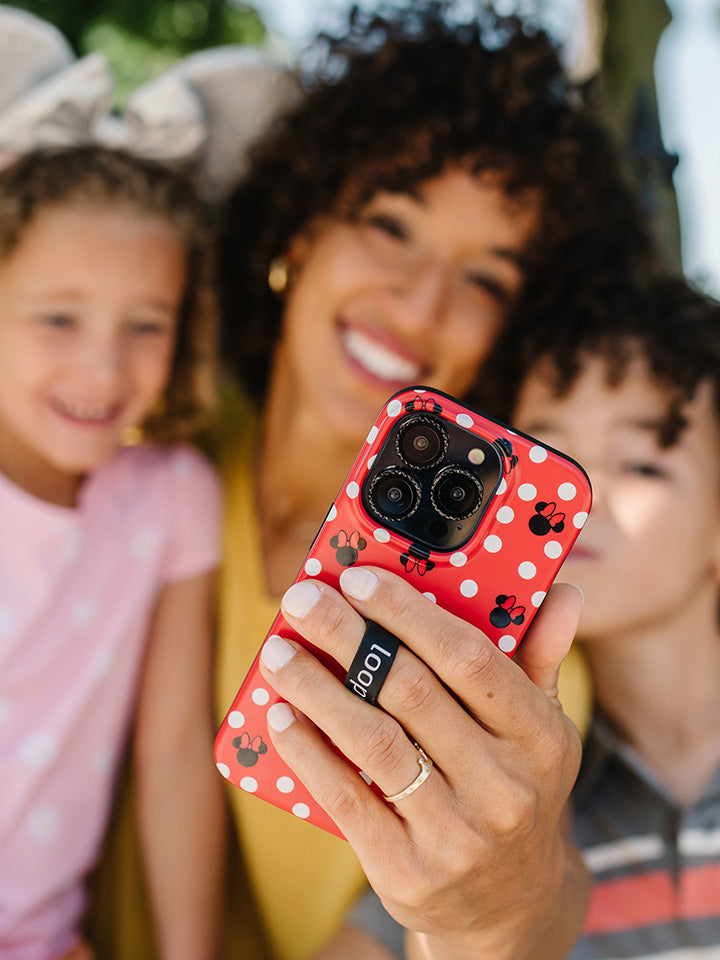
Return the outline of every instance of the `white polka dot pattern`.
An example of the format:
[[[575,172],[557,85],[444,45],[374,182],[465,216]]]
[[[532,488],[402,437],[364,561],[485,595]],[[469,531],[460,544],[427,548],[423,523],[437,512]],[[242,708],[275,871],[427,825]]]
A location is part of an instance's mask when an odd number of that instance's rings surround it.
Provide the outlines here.
[[[134,558],[139,559],[149,558],[159,542],[159,531],[153,528],[146,527],[136,531],[133,536],[131,542],[131,553]]]
[[[519,486],[517,493],[520,499],[524,501],[529,501],[537,498],[537,489],[532,483],[524,483]]]
[[[89,625],[94,618],[97,611],[97,603],[91,599],[86,599],[77,603],[74,608],[72,615],[74,623],[79,627],[84,627]]]
[[[304,569],[308,576],[315,577],[322,571],[322,563],[316,558],[309,558],[304,565]]]
[[[60,816],[57,809],[48,805],[44,805],[31,810],[28,815],[26,822],[27,831],[33,839],[42,843],[48,843],[58,837],[60,830]]]
[[[4,607],[0,607],[0,640],[9,635],[14,626],[14,619],[11,611]]]
[[[20,744],[20,754],[27,766],[38,768],[46,768],[53,760],[57,751],[57,744],[55,739],[51,734],[43,732],[37,732],[27,736]]]

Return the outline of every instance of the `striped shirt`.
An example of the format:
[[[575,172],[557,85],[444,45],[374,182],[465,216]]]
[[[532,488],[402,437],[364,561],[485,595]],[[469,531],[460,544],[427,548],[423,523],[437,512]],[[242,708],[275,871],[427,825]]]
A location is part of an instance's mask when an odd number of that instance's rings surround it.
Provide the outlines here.
[[[618,741],[601,719],[596,719],[586,742],[581,770],[573,795],[575,806],[575,840],[595,881],[582,937],[571,954],[572,960],[640,960],[707,960],[720,957],[720,769],[714,776],[696,804],[680,808],[633,751]]]

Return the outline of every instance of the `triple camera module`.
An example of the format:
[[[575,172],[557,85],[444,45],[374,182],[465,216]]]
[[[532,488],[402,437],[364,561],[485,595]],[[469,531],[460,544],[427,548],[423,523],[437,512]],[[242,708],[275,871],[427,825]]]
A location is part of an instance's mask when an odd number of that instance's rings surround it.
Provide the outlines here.
[[[502,478],[503,468],[500,453],[494,445],[456,423],[427,412],[407,414],[394,424],[363,485],[362,494],[363,505],[370,515],[384,525],[395,530],[412,541],[422,543],[434,551],[455,550],[470,539]]]

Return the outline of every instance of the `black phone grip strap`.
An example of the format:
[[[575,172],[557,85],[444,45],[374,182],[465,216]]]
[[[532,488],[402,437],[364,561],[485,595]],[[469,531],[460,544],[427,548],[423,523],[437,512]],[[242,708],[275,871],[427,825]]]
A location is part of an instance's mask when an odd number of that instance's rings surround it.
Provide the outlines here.
[[[358,696],[373,705],[377,704],[378,698],[401,643],[397,638],[383,627],[372,620],[367,620],[363,637],[345,678],[345,686]]]

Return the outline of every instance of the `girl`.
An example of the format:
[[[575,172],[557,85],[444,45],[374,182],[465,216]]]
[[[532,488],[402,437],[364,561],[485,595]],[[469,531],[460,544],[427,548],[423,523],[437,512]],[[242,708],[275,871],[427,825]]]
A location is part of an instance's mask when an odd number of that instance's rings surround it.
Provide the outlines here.
[[[210,759],[209,685],[212,581],[218,557],[219,486],[207,463],[189,447],[172,442],[187,433],[208,406],[213,334],[207,239],[198,201],[186,180],[162,168],[104,148],[82,147],[30,154],[0,173],[0,729],[0,952],[5,960],[50,960],[80,949],[86,878],[98,858],[118,768],[133,717],[138,817],[160,951],[164,957],[205,959],[214,955],[223,834],[221,797]]]

